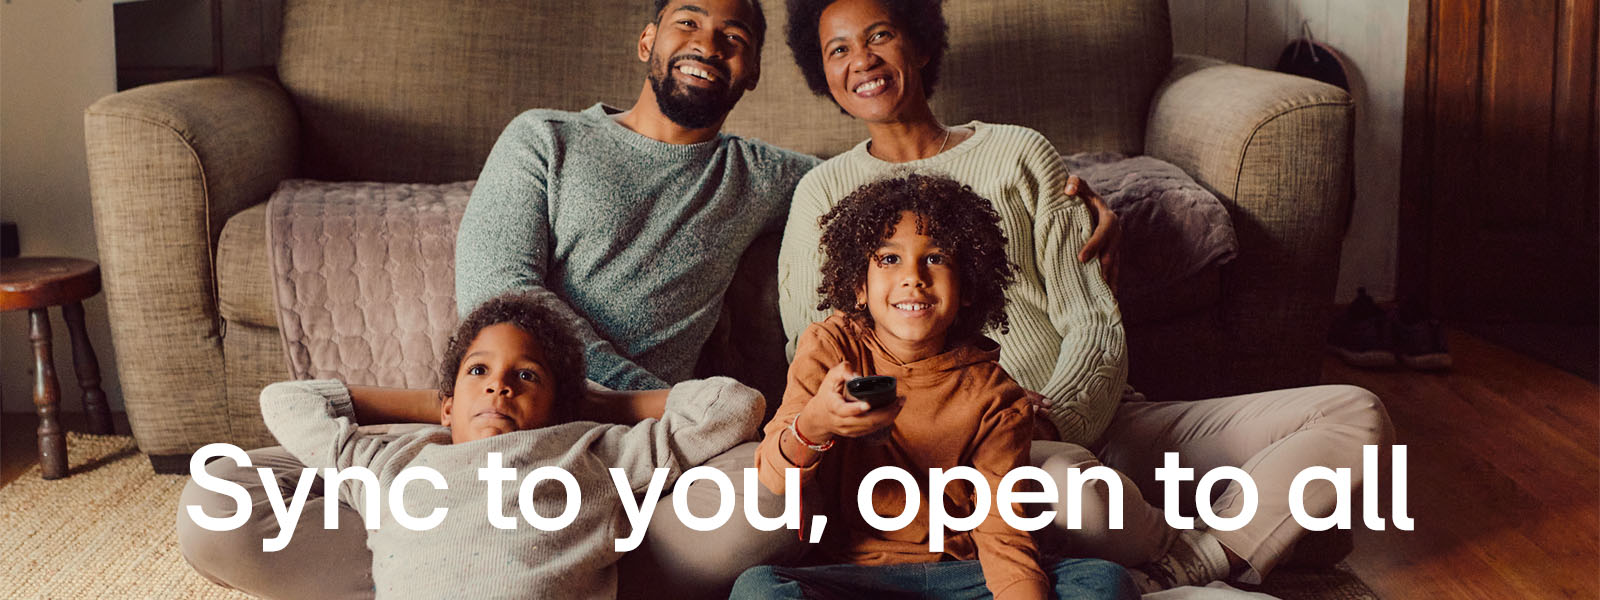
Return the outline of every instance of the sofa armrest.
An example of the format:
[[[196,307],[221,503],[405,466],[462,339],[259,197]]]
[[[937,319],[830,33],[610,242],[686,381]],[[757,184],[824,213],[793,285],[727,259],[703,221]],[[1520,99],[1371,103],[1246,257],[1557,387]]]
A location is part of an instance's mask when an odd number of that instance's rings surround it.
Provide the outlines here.
[[[298,122],[291,99],[275,80],[261,74],[242,74],[149,85],[104,97],[85,110],[85,130],[93,212],[117,365],[133,432],[145,454],[164,456],[189,453],[206,443],[230,440],[221,345],[221,325],[216,305],[215,248],[224,222],[235,213],[265,200],[280,181],[293,175],[298,158]]]
[[[1318,383],[1321,350],[1331,311],[1342,241],[1351,204],[1353,101],[1345,91],[1313,80],[1190,56],[1177,56],[1172,71],[1154,98],[1147,129],[1146,152],[1179,166],[1220,197],[1229,210],[1238,234],[1239,257],[1223,269],[1221,323],[1226,339],[1217,341],[1231,356],[1226,393]]]

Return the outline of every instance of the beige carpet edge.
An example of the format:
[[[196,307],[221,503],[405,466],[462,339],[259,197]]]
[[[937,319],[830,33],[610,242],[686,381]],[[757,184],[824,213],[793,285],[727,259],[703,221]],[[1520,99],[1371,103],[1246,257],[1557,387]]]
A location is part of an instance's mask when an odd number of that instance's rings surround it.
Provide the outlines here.
[[[189,567],[178,550],[175,526],[177,504],[187,478],[179,475],[157,475],[140,455],[131,437],[68,433],[69,476],[60,480],[42,481],[37,465],[0,490],[0,558],[0,596],[7,598],[90,599],[111,598],[245,598],[249,596],[212,584]]]

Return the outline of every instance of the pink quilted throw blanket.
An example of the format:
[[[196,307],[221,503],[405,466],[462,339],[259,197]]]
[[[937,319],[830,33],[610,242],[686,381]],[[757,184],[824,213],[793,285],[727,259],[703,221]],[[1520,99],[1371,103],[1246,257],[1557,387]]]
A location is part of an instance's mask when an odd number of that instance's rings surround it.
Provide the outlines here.
[[[454,249],[456,232],[474,184],[470,181],[436,185],[285,180],[268,201],[268,240],[278,320],[292,378],[339,378],[353,384],[417,388],[434,387],[444,348],[457,322],[454,300]]]

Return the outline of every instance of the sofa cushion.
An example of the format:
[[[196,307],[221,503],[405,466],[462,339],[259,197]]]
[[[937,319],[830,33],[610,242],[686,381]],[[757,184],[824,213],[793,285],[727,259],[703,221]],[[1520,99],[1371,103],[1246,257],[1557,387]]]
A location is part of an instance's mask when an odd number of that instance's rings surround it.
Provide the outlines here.
[[[1023,125],[1038,130],[1063,151],[1091,150],[1142,153],[1144,128],[1153,94],[1169,72],[1172,58],[1170,24],[1165,0],[985,0],[943,3],[949,30],[949,47],[931,103],[936,114],[948,124],[975,120]],[[764,2],[770,29],[763,53],[761,84],[741,101],[725,125],[729,132],[763,139],[788,148],[826,158],[841,153],[866,137],[862,124],[841,113],[829,98],[812,95],[780,34],[787,17],[784,2]]]
[[[1219,200],[1178,167],[1149,156],[1127,157],[1112,153],[1082,153],[1064,157],[1069,170],[1084,179],[1118,215],[1122,223],[1120,292],[1129,296],[1146,296],[1166,290],[1209,266],[1225,264],[1236,256],[1239,247],[1228,211]]]
[[[1191,275],[1157,288],[1138,293],[1132,293],[1119,287],[1117,294],[1118,304],[1125,323],[1131,325],[1158,322],[1207,310],[1217,305],[1221,297],[1222,282],[1220,265],[1212,264]]]
[[[227,220],[220,235],[216,256],[217,297],[219,314],[225,321],[273,328],[277,326],[266,240],[266,203],[261,203],[237,214]]]
[[[561,4],[491,0],[285,0],[278,77],[295,102],[301,121],[301,175],[321,179],[440,183],[475,178],[502,129],[516,114],[531,108],[582,109],[598,101],[625,105],[637,95],[646,69],[633,53],[640,31],[650,18],[650,2],[616,0]]]

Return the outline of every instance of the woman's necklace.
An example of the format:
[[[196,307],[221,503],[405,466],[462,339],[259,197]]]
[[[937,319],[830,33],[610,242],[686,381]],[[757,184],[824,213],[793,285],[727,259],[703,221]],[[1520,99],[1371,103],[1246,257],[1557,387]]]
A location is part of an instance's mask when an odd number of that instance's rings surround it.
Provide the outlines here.
[[[945,134],[943,137],[940,148],[932,155],[925,157],[921,157],[924,159],[939,155],[946,149],[952,133],[954,129],[947,127],[943,127]],[[869,137],[867,144],[867,149],[870,155],[872,151],[872,141]]]
[[[933,155],[936,156],[942,153],[945,149],[947,145],[951,135],[952,129],[945,126],[945,135],[938,151]]]

